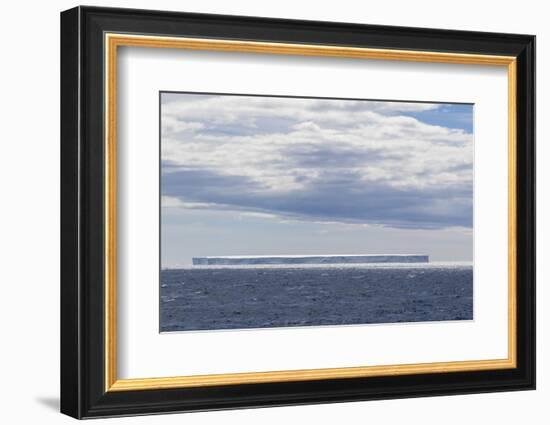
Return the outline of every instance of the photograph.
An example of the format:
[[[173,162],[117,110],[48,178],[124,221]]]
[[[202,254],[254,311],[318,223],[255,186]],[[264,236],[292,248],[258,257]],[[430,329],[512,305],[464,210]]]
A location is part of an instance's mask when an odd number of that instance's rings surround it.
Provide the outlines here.
[[[475,105],[462,103],[308,97],[163,91],[159,93],[160,141],[160,332],[351,325],[474,320],[474,290],[473,255],[474,115]]]

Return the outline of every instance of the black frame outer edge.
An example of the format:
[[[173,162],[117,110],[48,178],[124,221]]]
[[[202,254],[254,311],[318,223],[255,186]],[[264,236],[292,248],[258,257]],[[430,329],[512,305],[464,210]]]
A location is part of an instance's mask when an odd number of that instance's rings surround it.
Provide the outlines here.
[[[79,113],[80,109],[79,100],[80,49],[79,14],[77,9],[72,9],[61,14],[61,36],[60,40],[61,54],[61,79],[60,83],[61,93],[61,145],[60,156],[61,167],[60,174],[61,206],[61,288],[60,295],[61,313],[60,317],[61,337],[60,342],[61,346],[60,407],[61,412],[74,417],[83,417],[80,406],[82,398],[80,374],[81,364],[80,360],[82,347],[79,341],[80,330],[79,325],[80,302],[79,291],[80,284],[78,267],[80,250],[79,241],[79,162]]]
[[[83,418],[305,404],[534,389],[535,385],[535,129],[535,36],[487,33],[262,18],[87,7],[78,7],[61,13],[61,412],[76,418]],[[138,391],[104,392],[103,289],[103,206],[104,159],[103,144],[103,31],[305,43],[506,55],[518,57],[518,247],[518,368],[503,370],[363,378]]]

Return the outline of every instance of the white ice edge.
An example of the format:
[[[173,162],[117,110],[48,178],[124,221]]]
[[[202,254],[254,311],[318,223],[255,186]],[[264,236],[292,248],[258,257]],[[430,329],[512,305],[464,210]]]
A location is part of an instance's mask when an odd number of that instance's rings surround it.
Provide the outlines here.
[[[295,255],[276,254],[272,255],[234,255],[212,256],[201,256],[196,258],[218,259],[219,258],[241,259],[252,258],[306,258],[329,257],[389,257],[387,256],[396,257],[409,257],[428,256],[428,254],[321,254]]]
[[[237,265],[183,265],[175,267],[163,268],[162,271],[190,270],[229,269],[272,269],[276,268],[287,269],[337,268],[335,269],[348,268],[469,268],[474,266],[472,262],[462,261],[464,262],[442,262],[420,263],[357,263],[353,264],[347,263],[319,264],[253,264],[247,265],[243,264]]]

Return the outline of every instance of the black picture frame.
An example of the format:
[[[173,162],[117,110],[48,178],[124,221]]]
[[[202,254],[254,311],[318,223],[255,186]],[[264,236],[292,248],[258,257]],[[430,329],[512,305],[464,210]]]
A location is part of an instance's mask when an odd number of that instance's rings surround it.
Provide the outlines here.
[[[187,13],[88,7],[78,7],[61,12],[61,412],[76,418],[81,418],[305,404],[535,389],[535,36],[526,35],[426,29]],[[517,267],[517,367],[511,369],[301,381],[129,391],[105,391],[104,255],[105,229],[104,206],[105,171],[104,132],[104,36],[106,32],[129,33],[288,43],[513,56],[517,59]]]

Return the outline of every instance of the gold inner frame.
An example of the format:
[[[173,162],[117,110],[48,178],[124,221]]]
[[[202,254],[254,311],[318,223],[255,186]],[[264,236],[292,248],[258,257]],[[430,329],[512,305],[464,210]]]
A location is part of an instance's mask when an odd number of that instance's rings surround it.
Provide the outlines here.
[[[505,369],[516,368],[516,261],[517,245],[516,212],[516,82],[516,57],[386,49],[378,49],[316,45],[153,36],[105,33],[105,41],[105,172],[105,312],[105,391],[119,391],[243,384],[400,375]],[[502,66],[507,68],[508,76],[508,356],[504,359],[443,362],[315,369],[255,372],[222,374],[122,379],[117,378],[116,270],[117,260],[116,226],[117,196],[116,164],[117,82],[117,50],[119,46],[241,52],[268,54],[316,56],[399,61]]]

